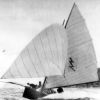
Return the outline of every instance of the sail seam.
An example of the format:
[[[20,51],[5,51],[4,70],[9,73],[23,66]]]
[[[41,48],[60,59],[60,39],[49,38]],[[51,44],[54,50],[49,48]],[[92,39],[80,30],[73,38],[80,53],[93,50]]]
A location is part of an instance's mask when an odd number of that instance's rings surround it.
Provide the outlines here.
[[[30,53],[28,48],[27,46],[27,50],[28,52],[29,58],[31,61],[32,65],[33,65],[36,72],[38,76],[39,76],[39,75],[35,66],[30,55]]]
[[[36,48],[34,44],[34,43],[33,41],[33,45],[37,56],[39,60],[39,63],[43,66],[42,62],[41,61]],[[42,70],[42,71],[45,77],[45,73],[43,69]]]
[[[55,31],[54,31],[54,40],[55,40],[55,46],[57,50],[57,58],[56,58],[59,64],[58,47],[57,47],[56,36],[55,36]],[[58,64],[55,65],[61,70]],[[54,29],[53,29],[54,30]]]
[[[66,29],[70,30],[72,27],[78,24],[82,24],[83,21],[85,24],[85,20],[84,19],[80,20],[82,19],[78,20],[74,23],[68,26],[66,26]]]
[[[20,72],[17,66],[16,61],[14,62],[16,63],[14,63],[16,67],[18,73],[23,77],[23,76]]]
[[[50,51],[52,55],[52,59],[54,56],[52,52],[50,42],[49,41],[51,40],[49,40],[47,32],[46,31],[46,35],[48,42]]]
[[[12,78],[14,78],[14,77],[11,71],[11,67],[9,70],[9,71]]]
[[[48,62],[47,55],[46,56],[43,44],[41,37],[41,35],[39,35],[39,36],[41,43],[43,50],[45,57],[46,61],[47,59],[48,66],[50,66]]]
[[[67,49],[75,48],[81,45],[87,44],[93,40],[91,39],[88,40],[80,43],[79,43],[75,45],[73,46],[75,47],[71,46]],[[69,51],[69,50],[68,49],[68,51]]]
[[[50,42],[49,41],[51,40],[49,40],[47,32],[46,33],[48,42],[50,51],[53,59],[54,60],[54,55],[51,48]],[[53,61],[53,62],[54,62],[55,61]]]
[[[28,69],[25,64],[21,55],[20,56],[22,60],[22,62],[29,76],[31,77],[31,75],[28,70]]]
[[[89,32],[88,30],[84,32],[77,32],[75,30],[74,34],[78,33],[77,34],[78,36],[82,34],[86,34]],[[71,36],[71,34],[73,34],[74,33],[70,32],[70,29],[68,32],[70,33],[67,35],[70,39],[70,37],[73,38],[78,38],[74,36],[76,35]],[[88,33],[89,38],[91,38],[92,39],[89,34]],[[82,36],[79,37],[84,38]],[[84,36],[85,36],[86,35],[84,35]]]

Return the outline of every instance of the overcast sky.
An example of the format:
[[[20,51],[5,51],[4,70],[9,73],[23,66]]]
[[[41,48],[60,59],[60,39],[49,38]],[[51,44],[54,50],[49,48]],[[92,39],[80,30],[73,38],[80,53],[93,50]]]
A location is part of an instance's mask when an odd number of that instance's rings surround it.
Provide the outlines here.
[[[85,19],[87,26],[92,37],[95,48],[97,58],[98,66],[100,66],[100,24],[100,0],[0,0],[0,76],[4,73],[21,51],[32,39],[37,34],[43,29],[49,25],[55,23],[57,23],[62,24],[63,20],[68,18],[68,16],[74,2],[75,1],[81,13]]]

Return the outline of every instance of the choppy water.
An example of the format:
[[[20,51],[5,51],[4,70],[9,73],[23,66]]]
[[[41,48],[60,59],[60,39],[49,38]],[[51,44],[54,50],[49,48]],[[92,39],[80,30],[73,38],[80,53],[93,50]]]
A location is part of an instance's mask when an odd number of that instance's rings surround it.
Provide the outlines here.
[[[53,95],[49,95],[46,97],[41,100],[99,100],[100,100],[100,88],[93,88],[85,89],[81,89],[77,88],[79,89],[75,88],[66,88],[64,93],[54,95],[53,93]],[[27,99],[22,97],[24,89],[16,88],[18,89],[10,88],[4,88],[0,89],[0,100],[29,100]],[[38,99],[40,100],[42,99]]]

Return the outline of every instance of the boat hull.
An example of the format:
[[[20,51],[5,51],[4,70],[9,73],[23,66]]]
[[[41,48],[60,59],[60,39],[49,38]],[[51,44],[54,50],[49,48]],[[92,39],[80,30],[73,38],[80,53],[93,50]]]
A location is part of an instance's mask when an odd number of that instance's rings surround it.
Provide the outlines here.
[[[46,95],[40,92],[36,91],[36,89],[26,86],[24,91],[23,96],[25,98],[31,99],[35,99],[46,96]]]

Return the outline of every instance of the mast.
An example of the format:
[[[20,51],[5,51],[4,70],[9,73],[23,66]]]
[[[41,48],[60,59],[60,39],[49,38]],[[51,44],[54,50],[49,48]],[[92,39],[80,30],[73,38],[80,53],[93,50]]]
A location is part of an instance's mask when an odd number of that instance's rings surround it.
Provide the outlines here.
[[[74,3],[70,12],[67,20],[65,24],[65,29],[67,26],[67,24],[69,20],[73,10],[74,6],[76,5],[75,2]]]
[[[64,26],[65,24],[65,20],[64,18],[62,25]]]
[[[43,91],[46,83],[47,77],[47,75],[44,80],[43,84],[41,88],[41,93]]]

